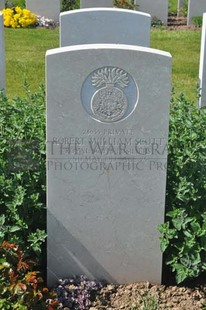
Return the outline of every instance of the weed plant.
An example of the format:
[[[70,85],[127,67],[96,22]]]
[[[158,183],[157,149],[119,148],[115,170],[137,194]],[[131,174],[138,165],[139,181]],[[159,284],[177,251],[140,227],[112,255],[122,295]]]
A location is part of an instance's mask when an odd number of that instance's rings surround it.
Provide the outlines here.
[[[201,26],[202,28],[202,20],[203,20],[202,16],[194,16],[196,17],[192,17],[192,21],[195,26],[200,28]]]
[[[154,296],[150,295],[148,291],[145,291],[144,293],[140,295],[141,305],[142,306],[135,306],[130,308],[130,310],[140,310],[138,309],[145,310],[159,310],[159,305],[158,298]]]

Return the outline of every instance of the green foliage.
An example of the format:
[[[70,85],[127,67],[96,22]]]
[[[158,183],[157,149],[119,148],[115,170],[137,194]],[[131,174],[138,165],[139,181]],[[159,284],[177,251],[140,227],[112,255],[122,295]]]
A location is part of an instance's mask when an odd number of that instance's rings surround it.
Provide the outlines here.
[[[161,249],[165,254],[166,262],[172,269],[176,276],[177,284],[185,280],[185,279],[197,277],[206,270],[206,211],[205,207],[206,199],[206,141],[205,137],[206,127],[206,109],[199,110],[195,107],[193,102],[187,101],[184,95],[180,95],[177,101],[171,103],[170,125],[169,146],[167,188],[166,211],[166,222],[159,227],[161,235]]]
[[[11,8],[17,6],[21,7],[22,8],[26,8],[26,1],[24,0],[6,0],[5,3],[5,8],[9,8],[7,7]]]
[[[62,12],[72,10],[81,8],[80,7],[80,0],[62,0],[61,5],[61,10]]]
[[[61,7],[61,11],[67,11],[77,9],[81,8],[80,7],[80,0],[62,0]],[[134,0],[114,0],[114,6],[121,8],[128,9],[134,9],[138,7],[139,6],[134,4]]]
[[[5,8],[11,8],[15,6],[13,3],[13,2],[6,0],[5,1]]]
[[[138,6],[134,4],[134,0],[114,0],[114,6],[125,9],[132,9],[132,10],[136,8]]]
[[[158,297],[151,295],[147,290],[142,294],[138,292],[140,299],[140,301],[141,305],[132,306],[130,309],[131,310],[140,310],[138,309],[147,310],[158,310],[159,308],[159,306]]]
[[[177,12],[177,1],[175,0],[169,0],[169,4],[168,9],[169,14],[176,14]]]
[[[192,17],[192,21],[195,26],[200,28],[201,26],[202,28],[202,18],[203,20],[202,16],[194,16],[196,17]]]
[[[188,12],[188,0],[184,0],[183,6],[180,11],[180,15],[184,16],[185,18],[187,16]]]
[[[151,26],[154,28],[162,28],[164,25],[162,21],[156,17],[152,17]]]
[[[38,262],[40,258],[41,248],[46,236],[45,231],[46,222],[45,203],[46,200],[45,195],[45,122],[45,95],[44,90],[41,85],[37,93],[31,94],[27,88],[27,97],[22,99],[18,97],[10,100],[4,96],[2,92],[0,94],[0,122],[1,126],[0,131],[0,228],[0,244],[4,240],[21,246],[29,256],[35,255]]]
[[[159,304],[157,300],[154,296],[149,295],[148,291],[147,293],[146,291],[145,293],[142,297],[142,303],[143,301],[142,310],[158,310],[159,308]]]
[[[33,271],[32,269],[34,262],[30,260],[26,260],[24,254],[17,245],[9,243],[4,241],[0,247],[0,309],[6,309],[11,310],[15,309],[20,310],[36,309],[41,310],[52,310],[58,308],[58,302],[54,299],[55,295],[50,293],[48,289],[43,286],[43,279],[39,275],[39,271]]]

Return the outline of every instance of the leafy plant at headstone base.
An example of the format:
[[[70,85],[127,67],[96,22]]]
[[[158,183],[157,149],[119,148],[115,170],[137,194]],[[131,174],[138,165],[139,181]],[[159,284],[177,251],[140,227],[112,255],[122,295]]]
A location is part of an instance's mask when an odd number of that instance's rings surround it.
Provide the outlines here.
[[[138,296],[139,295],[142,305],[141,303],[141,306],[133,306],[129,309],[131,310],[140,310],[138,309],[145,310],[158,310],[159,308],[158,296],[154,296],[149,293],[149,291],[145,290],[144,290],[143,294],[138,291],[137,292]]]
[[[133,11],[136,7],[137,9],[137,5],[134,4],[134,0],[114,0],[114,6],[121,8],[128,9],[132,9]]]
[[[188,0],[184,0],[182,8],[180,10],[180,15],[186,17],[187,17],[188,11]]]
[[[33,271],[34,261],[28,260],[26,259],[22,250],[17,245],[9,243],[4,241],[0,246],[0,309],[5,309],[12,310],[16,309],[19,310],[36,309],[41,310],[52,310],[57,309],[59,304],[56,298],[56,294],[49,291],[43,284],[43,280],[40,276],[38,271]]]
[[[202,16],[194,16],[196,17],[192,17],[192,21],[195,26],[200,28],[201,26],[202,28],[202,18],[203,20]]]
[[[42,253],[43,243],[45,241],[46,215],[45,209],[46,205],[46,200],[45,185],[46,181],[45,154],[45,95],[44,88],[40,86],[38,91],[32,94],[26,89],[27,95],[24,99],[17,97],[12,100],[5,97],[1,91],[0,96],[0,197],[0,244],[5,240],[11,243],[18,244],[25,252],[27,256],[34,257],[38,264],[43,264],[43,257]]]
[[[5,8],[11,8],[17,6],[21,7],[22,8],[26,8],[26,0],[6,0],[5,3]]]
[[[168,14],[171,15],[177,15],[177,6],[176,1],[172,0],[170,0],[168,4]]]
[[[12,2],[8,0],[6,0],[5,3],[5,8],[10,8],[14,7],[14,6],[13,2]]]
[[[60,305],[58,309],[63,309],[63,307],[67,307],[72,310],[85,310],[90,308],[88,308],[91,304],[91,300],[92,302],[95,298],[95,293],[103,286],[102,283],[95,280],[89,280],[83,275],[79,276],[71,277],[67,279],[61,279],[59,280],[59,284],[54,290],[55,293],[56,291],[58,301],[60,302]]]
[[[62,0],[61,5],[61,12],[72,10],[81,8],[80,7],[80,1],[78,0]]]
[[[161,234],[161,249],[165,254],[165,260],[175,274],[177,283],[180,283],[187,279],[195,278],[202,274],[206,271],[206,133],[206,109],[197,109],[193,102],[187,101],[184,95],[180,95],[177,101],[171,102],[170,122],[169,145],[167,176],[166,216],[166,222],[158,227]]]
[[[151,27],[156,28],[162,28],[162,27],[164,24],[161,20],[154,16],[153,18],[152,16]]]

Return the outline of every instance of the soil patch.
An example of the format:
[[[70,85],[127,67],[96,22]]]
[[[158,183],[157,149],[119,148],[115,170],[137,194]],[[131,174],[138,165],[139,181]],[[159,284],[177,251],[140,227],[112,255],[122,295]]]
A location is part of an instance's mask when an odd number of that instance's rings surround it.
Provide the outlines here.
[[[153,285],[148,282],[141,283],[137,283],[126,285],[121,285],[117,286],[109,284],[101,289],[92,305],[89,309],[92,310],[101,310],[105,309],[110,310],[114,309],[118,310],[122,309],[133,310],[153,310],[160,309],[187,310],[191,310],[206,309],[206,306],[204,309],[204,304],[206,304],[206,286],[201,286],[193,288],[185,287],[172,286],[158,285]]]
[[[170,14],[168,17],[167,29],[172,30],[198,30],[201,28],[194,26],[196,25],[191,25],[187,26],[187,18],[182,16],[178,17],[178,16],[174,14]]]

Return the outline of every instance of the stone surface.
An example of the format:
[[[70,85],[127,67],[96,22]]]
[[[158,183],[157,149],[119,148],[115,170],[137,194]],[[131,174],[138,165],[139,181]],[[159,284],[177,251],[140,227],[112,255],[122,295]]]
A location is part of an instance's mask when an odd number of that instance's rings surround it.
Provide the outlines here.
[[[200,108],[204,106],[206,106],[206,13],[204,13],[203,16],[202,30],[201,45],[200,57],[199,74],[199,85],[200,91],[199,106]]]
[[[150,31],[151,19],[149,14],[128,10],[103,8],[101,9],[87,9],[64,12],[60,14],[60,47],[72,45],[96,43],[111,43],[124,44],[139,45],[149,47],[150,45]]]
[[[153,17],[155,17],[162,21],[165,25],[167,24],[168,14],[168,0],[135,0],[135,4],[137,4],[138,5],[137,10],[140,11],[148,13]]]
[[[4,39],[4,32],[3,19],[3,15],[4,14],[0,13],[0,90],[4,89],[4,91],[6,86],[5,79],[5,56]]]
[[[113,7],[113,0],[80,0],[80,8],[84,8],[101,7]]]
[[[162,257],[157,229],[157,225],[164,221],[167,150],[171,73],[171,54],[148,48],[114,44],[91,44],[60,48],[48,51],[46,56],[47,104],[47,192],[48,216],[47,220],[48,246],[48,286],[53,285],[57,279],[74,274],[85,274],[91,278],[105,279],[113,283],[127,283],[146,280],[156,283],[161,283]]]
[[[198,16],[202,16],[205,11],[206,13],[206,1],[204,0],[188,0],[188,12],[187,21],[187,25],[191,25],[192,23],[192,17]]]
[[[5,4],[4,0],[0,0],[0,10],[1,10],[5,8]]]
[[[47,18],[54,19],[52,20],[57,21],[59,20],[60,8],[60,1],[58,0],[26,0],[26,8],[37,15],[43,16]]]

